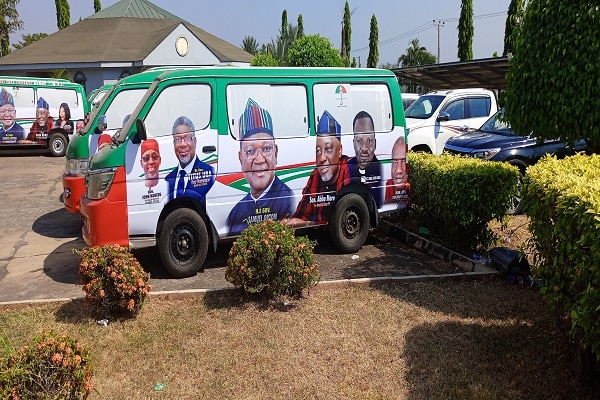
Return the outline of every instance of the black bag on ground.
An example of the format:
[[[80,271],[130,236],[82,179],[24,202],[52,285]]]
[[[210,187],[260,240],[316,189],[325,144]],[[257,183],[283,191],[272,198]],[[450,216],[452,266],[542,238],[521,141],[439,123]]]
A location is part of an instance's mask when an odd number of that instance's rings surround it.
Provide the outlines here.
[[[526,257],[520,257],[520,253],[516,250],[511,249],[504,247],[495,247],[490,250],[490,259],[493,266],[503,275],[511,276],[515,277],[519,275],[526,276],[530,276],[530,267]]]

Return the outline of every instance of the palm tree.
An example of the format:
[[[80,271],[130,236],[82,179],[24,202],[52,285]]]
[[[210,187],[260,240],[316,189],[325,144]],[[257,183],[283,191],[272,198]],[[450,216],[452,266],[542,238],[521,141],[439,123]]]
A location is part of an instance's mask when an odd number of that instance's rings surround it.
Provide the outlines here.
[[[255,55],[259,52],[258,44],[255,38],[251,36],[245,36],[242,42],[241,48],[245,51],[253,55]]]
[[[432,53],[428,52],[426,48],[421,46],[417,37],[410,41],[411,47],[407,48],[405,53],[398,58],[398,65],[401,67],[406,67],[422,65],[435,64],[436,62],[436,57]],[[413,82],[402,79],[400,83],[402,85],[407,85],[409,92],[416,92],[417,85]]]
[[[415,38],[409,42],[412,46],[406,49],[406,53],[400,56],[398,60],[398,65],[401,67],[407,67],[412,66],[432,64],[436,63],[436,57],[432,53],[428,52],[425,47],[420,46],[419,39]]]

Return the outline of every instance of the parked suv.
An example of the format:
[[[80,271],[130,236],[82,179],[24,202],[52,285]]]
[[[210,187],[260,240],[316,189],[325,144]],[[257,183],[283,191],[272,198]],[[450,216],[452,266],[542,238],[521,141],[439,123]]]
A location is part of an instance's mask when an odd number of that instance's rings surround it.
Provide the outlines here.
[[[466,132],[473,128],[478,128],[491,116],[497,112],[498,108],[495,93],[488,89],[459,89],[430,92],[421,96],[409,106],[405,113],[408,132],[408,146],[409,150],[439,154],[443,152],[445,142],[451,137],[457,134]]]
[[[584,140],[579,140],[572,146],[557,140],[546,140],[541,143],[531,134],[524,136],[520,136],[515,133],[507,122],[503,120],[504,109],[501,109],[478,129],[449,139],[446,144],[444,151],[452,154],[469,156],[485,160],[498,161],[505,161],[518,167],[520,172],[519,187],[528,166],[535,164],[541,157],[547,154],[552,154],[559,158],[565,157],[588,149]],[[516,197],[509,211],[509,215],[520,214],[522,210],[520,197]]]

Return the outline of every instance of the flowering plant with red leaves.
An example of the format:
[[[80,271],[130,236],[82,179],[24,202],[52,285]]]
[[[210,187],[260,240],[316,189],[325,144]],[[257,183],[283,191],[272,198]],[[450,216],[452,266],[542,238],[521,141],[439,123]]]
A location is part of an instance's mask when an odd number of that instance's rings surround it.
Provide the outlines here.
[[[250,293],[260,293],[267,297],[274,298],[283,295],[301,295],[303,289],[307,289],[317,284],[320,278],[318,267],[314,260],[313,249],[315,244],[307,238],[302,236],[296,237],[293,229],[278,221],[268,220],[267,221],[253,224],[243,231],[241,235],[234,243],[230,251],[226,271],[226,280]]]
[[[28,344],[13,352],[0,362],[0,399],[86,399],[93,388],[91,380],[93,370],[89,351],[77,341],[67,336],[50,330],[36,335]]]
[[[85,300],[90,305],[94,307],[101,316],[107,318],[112,314],[125,314],[134,315],[138,313],[148,295],[151,288],[149,284],[150,275],[144,271],[138,260],[130,252],[128,248],[117,245],[106,245],[87,248],[75,252],[80,255],[79,276],[83,285],[82,289],[86,292]]]

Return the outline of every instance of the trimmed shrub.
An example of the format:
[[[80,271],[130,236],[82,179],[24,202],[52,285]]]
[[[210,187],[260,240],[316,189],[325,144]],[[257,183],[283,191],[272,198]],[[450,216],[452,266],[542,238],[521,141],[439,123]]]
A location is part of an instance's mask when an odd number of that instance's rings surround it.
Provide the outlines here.
[[[248,293],[259,293],[267,297],[273,298],[283,295],[301,295],[303,290],[315,285],[321,277],[313,255],[314,244],[307,237],[296,237],[293,230],[278,221],[269,220],[250,225],[234,243],[230,251],[226,271],[226,280],[230,282],[237,287],[241,287]]]
[[[115,245],[96,246],[79,251],[75,251],[80,257],[79,275],[83,285],[82,290],[86,293],[85,300],[101,318],[107,318],[112,315],[117,316],[125,315],[132,316],[138,313],[147,297],[151,288],[149,284],[150,275],[144,270],[128,248]]]
[[[502,222],[507,216],[511,200],[518,191],[518,169],[508,163],[483,161],[475,158],[454,156],[446,154],[438,155],[413,152],[409,152],[411,195],[412,212],[414,211],[427,227],[444,235],[456,247],[469,246],[464,251],[484,251],[496,241],[493,233],[488,227],[488,223],[493,220]],[[468,243],[460,243],[466,239]]]
[[[0,399],[19,399],[23,400],[32,399],[86,399],[92,390],[91,376],[93,371],[90,354],[79,342],[64,335],[49,330],[35,336],[29,344],[14,352],[0,363]]]

